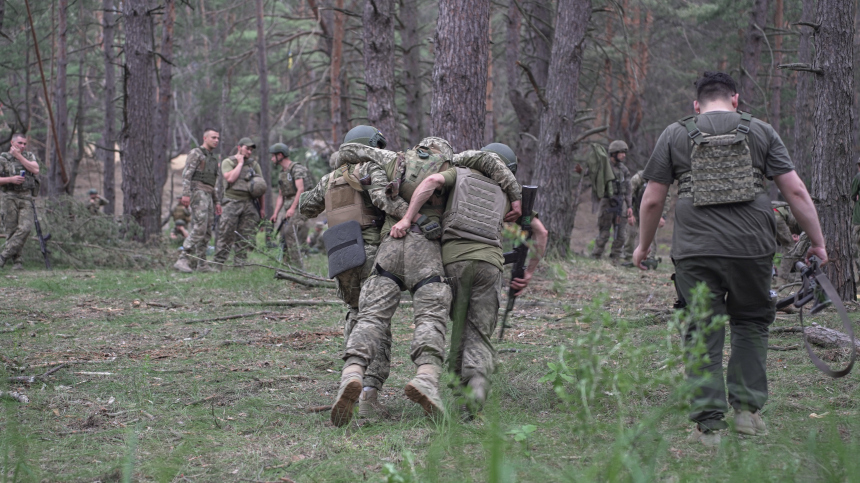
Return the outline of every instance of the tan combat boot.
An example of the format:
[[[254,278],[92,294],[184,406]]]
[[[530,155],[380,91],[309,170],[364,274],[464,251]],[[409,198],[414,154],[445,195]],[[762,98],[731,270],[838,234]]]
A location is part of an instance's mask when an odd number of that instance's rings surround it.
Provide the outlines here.
[[[200,261],[198,264],[197,271],[204,273],[220,273],[220,265],[211,264],[203,261]]]
[[[359,406],[359,417],[364,418],[371,418],[388,417],[390,416],[388,412],[378,400],[378,389],[371,387],[365,387],[362,392],[358,402]]]
[[[441,414],[444,410],[440,396],[438,386],[440,367],[432,364],[424,364],[419,367],[416,375],[405,387],[405,392],[407,397],[414,402],[418,403],[428,415]]]
[[[22,262],[18,261],[13,264],[12,270],[24,270],[24,268]]]
[[[342,372],[341,381],[339,391],[335,401],[332,407],[330,417],[333,424],[338,427],[345,425],[351,420],[353,413],[353,407],[358,400],[361,393],[363,385],[364,367],[359,365],[354,364],[345,367]]]
[[[189,265],[187,259],[183,258],[179,258],[172,268],[183,273],[192,273],[193,271]]]
[[[754,413],[746,410],[738,411],[736,409],[734,419],[734,430],[739,433],[754,436],[762,436],[767,434],[766,426],[758,410]]]

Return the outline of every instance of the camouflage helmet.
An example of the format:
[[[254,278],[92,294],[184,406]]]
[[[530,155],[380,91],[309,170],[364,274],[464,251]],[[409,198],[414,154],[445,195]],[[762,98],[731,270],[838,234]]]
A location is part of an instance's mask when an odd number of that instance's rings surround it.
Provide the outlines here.
[[[628,151],[628,146],[625,141],[619,140],[614,140],[609,144],[608,151],[609,155],[619,152],[624,152]]]
[[[276,143],[269,147],[269,153],[273,154],[282,153],[285,157],[289,157],[290,151],[288,147],[283,143]]]
[[[422,139],[416,147],[422,147],[427,148],[440,154],[444,159],[449,160],[453,159],[454,151],[448,141],[438,137],[429,137]]]
[[[264,178],[260,176],[253,176],[249,183],[249,192],[252,198],[256,199],[264,195],[268,188]]]
[[[343,140],[343,144],[352,143],[362,144],[381,149],[385,149],[387,142],[382,133],[376,127],[365,125],[359,125],[348,131]]]
[[[501,157],[503,161],[512,173],[516,174],[517,168],[517,156],[508,145],[501,143],[492,143],[481,148],[481,151],[494,153]]]
[[[90,194],[88,195],[97,195],[98,193],[99,192],[95,189],[89,189],[88,193]]]

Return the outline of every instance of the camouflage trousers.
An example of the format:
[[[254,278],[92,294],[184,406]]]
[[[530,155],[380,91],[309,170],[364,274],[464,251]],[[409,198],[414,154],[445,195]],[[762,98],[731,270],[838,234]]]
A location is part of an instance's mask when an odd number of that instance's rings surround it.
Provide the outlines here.
[[[294,264],[302,267],[301,245],[305,244],[308,234],[307,223],[308,219],[300,213],[298,208],[293,217],[286,220],[281,226],[279,234],[281,240],[284,248],[284,262],[288,264]],[[292,203],[293,198],[284,200],[284,213]],[[282,220],[285,214],[280,216]],[[280,225],[280,219],[276,221]]]
[[[626,235],[626,239],[623,248],[622,257],[627,260],[631,259],[639,241],[639,233],[640,229],[639,220],[637,220],[635,225],[626,227],[630,230]],[[649,257],[656,258],[657,251],[656,236],[656,232],[650,248]]]
[[[409,231],[404,238],[396,239],[386,234],[379,248],[375,264],[399,280],[399,283],[375,270],[362,288],[359,300],[359,311],[357,322],[348,339],[344,357],[346,365],[357,364],[366,367],[376,359],[379,346],[389,336],[391,320],[399,304],[402,290],[410,290],[413,294],[414,330],[410,353],[411,358],[416,365],[432,364],[441,367],[445,349],[445,336],[448,312],[451,300],[451,289],[446,283],[433,281],[422,284],[436,277],[445,277],[441,259],[441,247],[438,241],[427,240],[422,234]]]
[[[591,255],[596,258],[602,257],[604,251],[607,243],[611,237],[610,231],[613,227],[616,216],[613,212],[605,211],[600,212],[598,223],[599,234],[595,241],[594,249]],[[626,238],[626,230],[627,224],[626,220],[622,217],[616,238],[613,239],[610,251],[610,257],[615,258],[620,258]]]
[[[488,383],[489,377],[494,371],[494,361],[495,351],[490,340],[497,324],[503,273],[495,266],[486,262],[470,260],[445,264],[445,272],[450,281],[453,297],[451,316],[452,322],[451,348],[448,354],[448,368],[460,377],[460,381],[464,386],[475,376],[483,377]]]
[[[359,310],[359,300],[362,287],[374,269],[378,245],[365,245],[366,260],[364,265],[346,271],[336,276],[335,280],[337,288],[338,297],[346,303],[348,308],[344,321],[344,340],[345,346],[357,323]],[[389,327],[379,345],[374,359],[366,369],[363,383],[364,387],[373,387],[380,390],[390,374],[390,356],[392,337]]]
[[[202,190],[197,189],[193,192],[190,200],[191,224],[189,231],[189,236],[183,241],[183,250],[180,255],[180,259],[185,258],[189,255],[205,260],[206,256],[206,252],[212,233],[212,226],[214,218],[214,204],[212,195]],[[188,261],[193,267],[199,260],[193,258]]]
[[[803,261],[807,252],[811,244],[805,232],[801,234],[799,239],[791,249],[784,253],[778,269],[779,278],[783,284],[791,283],[799,279],[799,273],[792,271],[797,261]]]
[[[232,200],[225,197],[218,228],[218,239],[214,259],[218,263],[224,263],[227,259],[232,248],[234,255],[234,265],[239,266],[243,265],[247,259],[247,252],[254,247],[256,231],[261,219],[259,214],[251,200]]]
[[[22,260],[23,248],[34,227],[34,215],[29,196],[19,196],[7,194],[3,196],[2,209],[3,207],[3,220],[7,237],[6,242],[0,254],[5,260],[20,263]]]

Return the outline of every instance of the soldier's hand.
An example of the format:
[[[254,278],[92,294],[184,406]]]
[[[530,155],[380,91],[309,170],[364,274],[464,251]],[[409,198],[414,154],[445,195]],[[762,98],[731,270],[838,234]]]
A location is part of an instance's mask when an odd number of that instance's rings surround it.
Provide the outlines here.
[[[799,240],[800,236],[796,234],[792,234],[791,237],[794,242],[800,241]]]
[[[822,247],[811,246],[806,254],[805,261],[808,265],[810,262],[810,257],[815,256],[819,258],[821,267],[827,264],[829,260],[827,255],[826,248],[822,246]]]
[[[189,207],[190,203],[190,197],[188,196],[182,196],[180,200],[180,203],[187,208]]]
[[[244,162],[245,157],[243,154],[239,153],[238,152],[235,156],[235,157],[240,165],[241,164]]]
[[[581,174],[583,171],[582,165],[578,163],[577,163],[574,168],[574,171],[579,174]]]
[[[268,219],[273,223],[275,223],[277,218],[277,213],[275,213]]]
[[[514,222],[518,220],[522,215],[522,203],[520,199],[511,203],[511,211],[506,214],[503,221],[510,222]]]
[[[658,223],[658,228],[661,228],[665,226],[666,220],[665,219],[661,217]]]
[[[390,231],[390,235],[394,238],[402,238],[405,236],[411,225],[408,219],[402,219],[392,227]]]
[[[634,266],[639,268],[642,270],[648,270],[642,263],[647,257],[650,251],[650,248],[643,248],[640,243],[634,251],[633,258],[633,262]]]
[[[220,204],[216,204],[215,207],[215,215],[220,216],[222,213],[222,207]]]
[[[634,216],[630,216],[627,218],[627,222],[629,226],[635,226],[635,221],[636,221]]]
[[[11,183],[16,185],[20,185],[24,183],[25,179],[23,176],[12,176],[10,181]]]
[[[533,274],[526,271],[523,278],[515,278],[511,280],[510,287],[516,290],[515,296],[520,296],[525,290],[529,284]]]
[[[290,207],[286,212],[285,217],[292,219],[295,214],[295,208]]]

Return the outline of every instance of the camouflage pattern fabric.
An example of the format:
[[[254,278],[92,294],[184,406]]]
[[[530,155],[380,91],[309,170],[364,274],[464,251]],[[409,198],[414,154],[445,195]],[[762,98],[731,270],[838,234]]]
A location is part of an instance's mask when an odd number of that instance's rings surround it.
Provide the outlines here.
[[[297,209],[294,216],[283,223],[280,230],[279,235],[285,246],[284,255],[284,262],[289,264],[291,263],[301,266],[302,258],[300,253],[301,247],[305,243],[308,233],[307,223],[308,219]],[[284,200],[284,216],[286,211],[293,202],[293,198],[289,198]],[[280,219],[284,219],[281,215]]]
[[[24,168],[23,164],[10,152],[5,152],[0,155],[0,177],[8,177],[20,175],[21,171],[26,171],[24,183],[20,185],[10,184],[2,185],[2,191],[8,193],[18,196],[22,195],[35,197],[39,190],[40,186],[39,176],[34,175]],[[25,159],[37,163],[41,167],[37,157],[31,152],[26,151],[21,153]]]
[[[633,253],[638,245],[639,239],[639,232],[640,230],[639,221],[638,218],[633,226],[627,226],[625,229],[626,239],[623,248],[622,257],[628,260],[632,258]],[[656,235],[650,247],[649,257],[656,257],[657,253]],[[626,225],[626,220],[623,221]]]
[[[705,134],[706,144],[694,145],[691,154],[691,165],[692,193],[695,206],[703,206],[751,201],[755,198],[755,182],[756,178],[748,142],[745,137],[742,142],[734,142],[735,137],[734,133],[715,136]]]
[[[495,368],[495,351],[491,342],[491,337],[496,327],[500,302],[500,293],[502,285],[502,272],[492,264],[480,261],[471,260],[450,263],[445,266],[446,275],[450,280],[454,306],[458,306],[458,298],[463,297],[468,298],[468,306],[460,348],[457,354],[448,354],[449,358],[455,358],[455,372],[460,378],[461,384],[466,385],[473,377],[480,376],[488,380]],[[474,271],[470,292],[463,290],[460,277],[470,265]]]
[[[32,198],[26,191],[19,194],[10,192],[4,195],[3,206],[4,213],[3,217],[7,236],[5,244],[0,254],[7,262],[11,260],[19,264],[22,260],[23,248],[33,230],[34,224],[34,213],[30,202]]]
[[[347,365],[358,364],[367,367],[377,356],[380,343],[389,335],[391,319],[400,303],[401,290],[395,281],[375,273],[365,283],[361,290],[357,322],[350,335],[344,356]],[[447,284],[439,282],[425,284],[413,294],[414,330],[410,354],[411,358],[416,365],[432,364],[441,367],[445,349],[445,336],[448,312],[451,300],[451,290]],[[437,241],[428,240],[424,236],[410,231],[401,239],[386,236],[379,248],[376,261],[379,266],[401,278],[407,289],[432,276],[445,276],[441,261],[441,247]]]
[[[177,204],[172,211],[172,216],[175,222],[180,220],[184,221],[187,226],[191,221],[191,210],[180,203]]]
[[[260,217],[251,200],[233,200],[226,198],[223,206],[218,228],[219,232],[214,261],[220,264],[224,263],[227,259],[231,250],[234,252],[234,266],[242,266],[247,260],[247,251],[253,248],[256,230],[260,221]],[[236,235],[236,231],[241,235]]]
[[[107,200],[101,196],[97,196],[99,197],[89,199],[87,208],[90,213],[94,215],[101,213],[101,207],[108,204]]]
[[[602,257],[604,251],[607,243],[611,237],[610,232],[615,222],[615,213],[608,211],[610,198],[602,198],[598,208],[599,213],[598,222],[599,233],[592,252],[592,256],[596,258]],[[615,258],[621,257],[626,238],[626,234],[627,222],[625,217],[621,217],[619,227],[617,238],[613,239],[610,251],[610,257]]]
[[[805,260],[805,256],[811,244],[805,232],[800,235],[799,241],[794,244],[794,246],[783,255],[778,271],[779,277],[783,284],[793,282],[799,280],[799,274],[791,271],[798,260],[799,261]]]
[[[787,251],[793,246],[795,242],[792,237],[792,234],[800,234],[802,231],[796,220],[792,214],[789,205],[784,202],[772,201],[771,204],[772,205],[777,227],[776,238],[777,243],[783,252]]]
[[[297,192],[297,188],[295,184],[295,179],[305,179],[304,191],[310,190],[313,186],[308,186],[309,173],[307,167],[293,162],[289,169],[281,169],[278,180],[279,188],[284,200],[284,204],[288,207],[287,199],[292,200],[295,196]]]
[[[185,258],[189,255],[203,259],[205,259],[209,241],[212,235],[212,226],[214,218],[214,202],[211,194],[199,189],[194,191],[190,201],[191,217],[192,221],[188,236],[183,243],[183,250],[180,255],[180,259]],[[197,259],[190,259],[189,264],[197,263]]]
[[[183,180],[182,183],[182,197],[191,197],[193,193],[195,185],[202,184],[198,181],[193,181],[192,178],[202,165],[203,168],[215,166],[216,176],[215,190],[219,192],[223,192],[222,184],[223,182],[223,176],[219,173],[217,168],[219,164],[216,155],[201,146],[190,151],[186,159],[186,163],[182,173]]]

